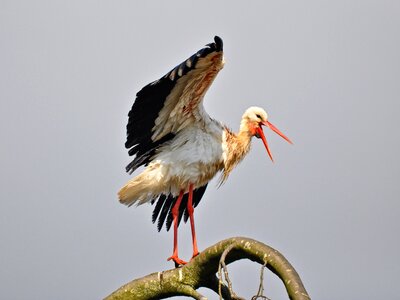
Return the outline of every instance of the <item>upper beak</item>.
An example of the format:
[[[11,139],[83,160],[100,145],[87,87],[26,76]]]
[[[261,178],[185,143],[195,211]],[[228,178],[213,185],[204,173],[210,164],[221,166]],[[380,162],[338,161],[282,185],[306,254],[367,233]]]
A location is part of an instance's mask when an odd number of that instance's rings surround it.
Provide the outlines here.
[[[256,137],[257,137],[261,138],[265,146],[269,156],[272,162],[274,161],[269,147],[263,131],[261,127],[262,126],[258,126],[256,130]],[[291,144],[293,144],[289,138],[287,137],[278,129],[271,123],[268,121],[264,121],[259,124],[262,125],[264,125],[268,127],[283,138],[288,142]]]

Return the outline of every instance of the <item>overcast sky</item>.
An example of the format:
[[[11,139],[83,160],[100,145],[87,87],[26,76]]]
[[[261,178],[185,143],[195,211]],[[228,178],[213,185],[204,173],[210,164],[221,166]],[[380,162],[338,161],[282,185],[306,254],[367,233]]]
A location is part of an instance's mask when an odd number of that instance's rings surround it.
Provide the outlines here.
[[[173,232],[158,232],[151,222],[151,205],[128,208],[118,203],[116,192],[131,177],[123,171],[130,160],[124,146],[127,115],[136,94],[144,85],[158,78],[219,35],[223,38],[226,64],[206,96],[205,107],[210,114],[236,131],[245,108],[255,105],[265,108],[274,124],[294,141],[292,146],[276,135],[266,132],[276,162],[272,164],[260,140],[253,140],[253,149],[220,189],[213,180],[195,213],[198,242],[200,250],[226,238],[239,235],[257,239],[281,251],[298,271],[312,299],[394,299],[398,297],[400,208],[400,140],[398,118],[400,110],[400,1],[247,1],[245,5],[228,1],[15,1],[0,0],[0,6],[0,267],[0,299],[100,299],[132,279],[173,267],[166,259],[172,252]],[[230,266],[234,290],[248,299],[258,291],[259,266],[248,260]],[[282,283],[269,274],[265,281],[266,295],[273,299],[283,299],[286,294]],[[180,248],[182,259],[188,259],[191,254],[190,227],[181,225]],[[213,293],[201,290],[213,300]]]

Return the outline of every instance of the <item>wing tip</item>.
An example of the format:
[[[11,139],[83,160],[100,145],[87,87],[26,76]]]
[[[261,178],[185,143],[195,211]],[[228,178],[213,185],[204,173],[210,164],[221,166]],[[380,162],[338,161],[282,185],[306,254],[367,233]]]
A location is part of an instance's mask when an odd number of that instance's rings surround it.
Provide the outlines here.
[[[216,50],[218,51],[222,51],[223,49],[223,41],[220,37],[216,35],[214,38],[214,42]]]

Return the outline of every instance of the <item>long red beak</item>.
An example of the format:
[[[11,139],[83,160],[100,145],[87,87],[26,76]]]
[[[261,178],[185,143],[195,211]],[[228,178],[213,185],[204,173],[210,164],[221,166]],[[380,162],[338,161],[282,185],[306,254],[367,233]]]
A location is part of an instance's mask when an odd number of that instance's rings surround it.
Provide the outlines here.
[[[261,127],[262,126],[260,126],[256,128],[257,134],[262,140],[265,146],[269,156],[272,162],[274,162],[272,155],[263,131]],[[260,123],[268,127],[283,138],[288,142],[291,144],[293,144],[289,138],[287,137],[278,129],[272,124],[268,121],[267,121]]]

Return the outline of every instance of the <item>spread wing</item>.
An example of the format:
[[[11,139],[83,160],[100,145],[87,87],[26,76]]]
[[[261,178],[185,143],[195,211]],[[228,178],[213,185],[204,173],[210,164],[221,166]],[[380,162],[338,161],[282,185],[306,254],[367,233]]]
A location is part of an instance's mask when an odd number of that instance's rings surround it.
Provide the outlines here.
[[[136,155],[134,159],[125,169],[131,173],[141,165],[147,165],[154,155],[157,148],[174,137],[180,130],[196,122],[201,122],[205,118],[210,118],[203,110],[201,103],[206,92],[218,73],[223,67],[223,44],[222,39],[216,36],[213,43],[207,45],[189,58],[174,68],[163,77],[149,84],[137,93],[135,101],[128,115],[127,138],[125,145],[130,156]]]

